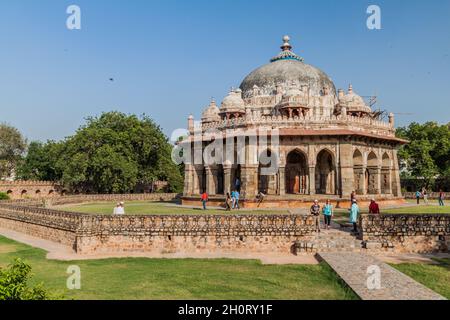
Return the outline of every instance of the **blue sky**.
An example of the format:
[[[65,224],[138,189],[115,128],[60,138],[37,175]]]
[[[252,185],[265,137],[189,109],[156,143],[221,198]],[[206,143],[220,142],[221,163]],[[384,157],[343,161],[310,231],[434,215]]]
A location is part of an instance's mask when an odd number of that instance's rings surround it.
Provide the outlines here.
[[[72,134],[87,116],[97,115],[104,111],[117,110],[127,113],[147,114],[157,121],[167,134],[186,125],[186,117],[192,113],[197,119],[212,96],[220,101],[232,86],[238,86],[243,78],[254,69],[266,63],[280,51],[281,37],[289,33],[295,52],[305,58],[305,62],[323,69],[334,81],[338,88],[345,88],[352,82],[355,91],[362,95],[378,95],[379,107],[398,113],[397,122],[401,126],[413,121],[437,120],[442,123],[450,122],[450,1],[402,1],[398,0],[380,1],[348,0],[338,1],[200,0],[183,1],[143,0],[122,1],[116,0],[39,0],[1,0],[0,5],[0,121],[16,126],[31,140],[59,139]],[[72,4],[80,5],[82,13],[82,29],[69,31],[66,27],[66,8]],[[382,12],[382,30],[368,30],[366,26],[366,9],[371,4],[380,5]]]

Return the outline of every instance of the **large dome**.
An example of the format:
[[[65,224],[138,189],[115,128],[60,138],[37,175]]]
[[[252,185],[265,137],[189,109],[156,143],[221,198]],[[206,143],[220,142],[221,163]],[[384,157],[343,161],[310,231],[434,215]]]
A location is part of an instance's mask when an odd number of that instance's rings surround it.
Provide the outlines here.
[[[272,59],[270,63],[259,68],[250,73],[241,83],[240,88],[243,92],[244,99],[252,95],[253,90],[256,86],[266,94],[272,94],[276,92],[276,87],[288,88],[292,83],[296,83],[300,87],[304,85],[309,86],[310,94],[316,96],[321,95],[324,87],[328,89],[328,93],[336,96],[336,90],[333,82],[324,72],[314,67],[303,62],[304,60],[291,51],[291,47],[289,43],[289,39],[287,36],[283,38],[284,42],[283,46],[281,47],[283,51],[277,56]]]

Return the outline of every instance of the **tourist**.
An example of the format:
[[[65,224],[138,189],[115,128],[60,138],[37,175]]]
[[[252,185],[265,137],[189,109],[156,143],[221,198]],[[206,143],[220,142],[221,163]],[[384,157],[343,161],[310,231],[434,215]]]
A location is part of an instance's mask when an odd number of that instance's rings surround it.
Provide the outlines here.
[[[331,219],[333,216],[333,207],[331,204],[330,200],[327,200],[322,210],[324,217],[325,226],[328,231],[330,229]]]
[[[422,193],[425,204],[428,205],[428,194],[426,189],[424,187]]]
[[[226,197],[226,201],[225,203],[226,207],[226,211],[231,211],[231,202],[232,202],[231,198],[230,193],[227,192]]]
[[[356,198],[356,193],[357,192],[353,191],[351,193],[351,203],[353,203],[353,200],[357,199]]]
[[[239,178],[237,177],[235,181],[235,189],[238,190],[236,191],[240,193],[241,187],[241,182]]]
[[[257,194],[256,198],[257,200],[257,205],[259,208],[259,205],[263,202],[266,195],[261,191]]]
[[[445,194],[442,189],[440,189],[438,201],[439,201],[439,206],[443,206],[445,205],[444,202]]]
[[[119,213],[117,213],[119,206],[120,208],[120,202],[118,202],[114,208],[113,213],[115,215]]]
[[[421,192],[418,190],[416,192],[416,197],[417,205],[421,204],[420,203]]]
[[[380,214],[380,211],[379,206],[376,202],[375,199],[371,199],[371,201],[369,207],[369,213],[372,214]]]
[[[235,191],[233,191],[235,190],[231,191],[231,199],[232,209],[235,209],[236,199],[235,195]]]
[[[310,211],[311,215],[313,215],[314,216],[314,220],[316,231],[320,233],[320,206],[318,200],[315,200],[313,205],[311,206]]]
[[[115,214],[120,215],[124,215],[125,213],[124,202],[120,202],[116,208],[115,210]]]
[[[206,206],[208,199],[208,195],[206,191],[201,195],[201,201],[203,206],[203,210],[206,210]]]
[[[359,212],[359,207],[358,207],[356,199],[354,201],[353,199],[352,205],[349,211],[350,211],[350,223],[354,224],[353,225],[353,232],[357,233],[358,232],[357,228],[357,224]]]
[[[240,195],[238,191],[236,189],[234,192],[234,197],[235,201],[234,206],[235,209],[240,209],[239,206],[239,199]]]

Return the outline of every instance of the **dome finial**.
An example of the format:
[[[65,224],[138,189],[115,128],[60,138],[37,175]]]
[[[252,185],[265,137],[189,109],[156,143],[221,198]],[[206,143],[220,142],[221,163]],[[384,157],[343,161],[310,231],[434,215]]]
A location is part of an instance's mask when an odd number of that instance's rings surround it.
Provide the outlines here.
[[[300,57],[291,51],[292,47],[289,42],[291,38],[287,35],[286,35],[282,37],[283,43],[281,47],[282,51],[276,56],[269,61],[273,62],[281,60],[296,60],[302,62],[303,62],[303,58]]]
[[[349,84],[348,92],[349,94],[353,93],[353,89],[352,84]]]
[[[288,35],[284,35],[282,41],[283,39],[283,45],[281,47],[282,50],[285,51],[289,51],[293,48],[292,47],[289,42],[290,41],[290,37]]]

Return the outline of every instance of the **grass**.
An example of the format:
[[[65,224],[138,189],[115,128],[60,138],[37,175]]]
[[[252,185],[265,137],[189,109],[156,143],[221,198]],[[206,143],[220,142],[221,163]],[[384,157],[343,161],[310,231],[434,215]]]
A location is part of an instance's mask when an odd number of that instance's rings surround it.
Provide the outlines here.
[[[450,300],[450,259],[446,259],[433,259],[438,263],[437,265],[409,263],[403,264],[391,265],[395,268],[431,289],[440,294]]]
[[[211,208],[205,211],[199,208],[192,208],[177,206],[171,203],[142,201],[131,201],[125,203],[126,214],[131,215],[158,214],[178,214],[183,215],[206,214],[236,214],[240,213],[263,214],[275,213],[282,214],[288,214],[288,209],[261,210],[240,210],[226,211],[222,209],[215,209]],[[92,214],[112,214],[113,209],[117,202],[94,202],[90,203],[81,204],[59,207],[63,210]]]
[[[45,258],[46,252],[0,236],[0,267],[6,267],[14,258],[19,257],[31,264],[35,277],[33,282],[44,282],[45,287],[70,299],[111,299],[115,300],[126,299],[206,299],[210,300],[225,299],[287,299],[304,300],[327,299],[357,299],[356,295],[348,289],[326,264],[312,265],[263,265],[257,260],[205,259],[163,259],[129,258],[77,261],[70,262],[49,260]],[[65,290],[67,277],[66,271],[69,265],[78,265],[81,270],[81,290]]]

